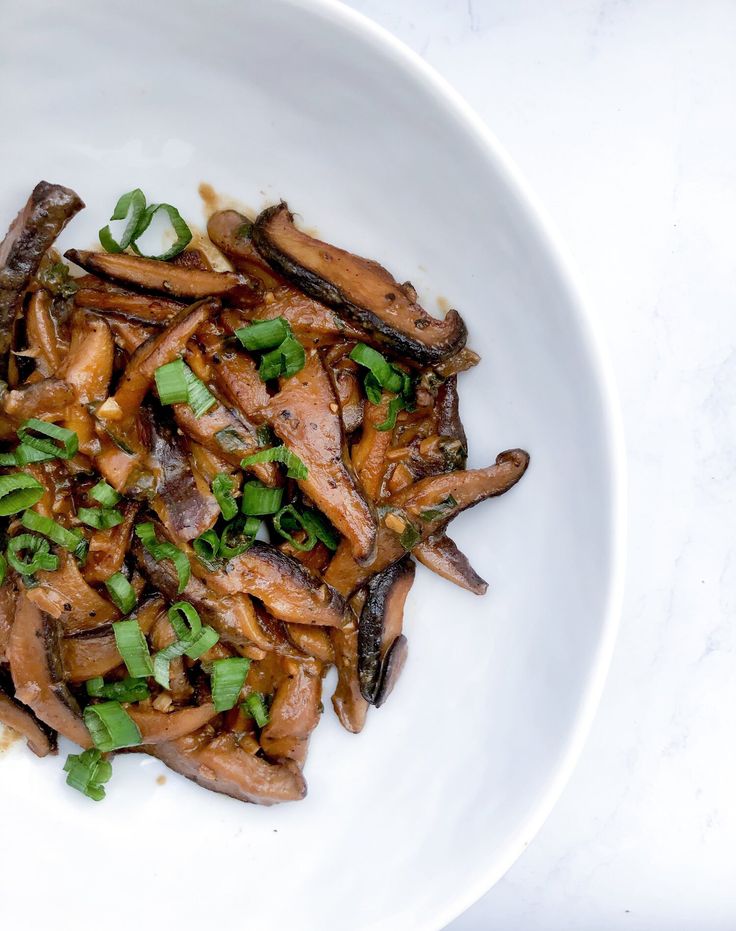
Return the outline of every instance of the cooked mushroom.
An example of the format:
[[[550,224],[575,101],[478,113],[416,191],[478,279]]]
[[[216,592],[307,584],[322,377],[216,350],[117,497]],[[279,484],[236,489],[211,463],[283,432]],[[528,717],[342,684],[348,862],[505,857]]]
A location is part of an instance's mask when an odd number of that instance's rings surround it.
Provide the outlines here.
[[[209,587],[224,594],[247,593],[261,600],[273,616],[287,622],[337,627],[343,625],[345,608],[343,600],[336,591],[313,576],[296,560],[272,546],[256,540],[246,552],[235,557],[229,561],[227,569],[208,573],[205,577]]]
[[[461,552],[455,543],[442,530],[413,547],[412,553],[418,561],[437,574],[459,586],[477,595],[484,595],[488,588],[487,582],[480,577],[469,562],[465,554]]]
[[[290,758],[303,765],[306,755],[309,736],[319,722],[320,712],[322,679],[319,664],[312,661],[299,662],[287,661],[287,674],[278,686],[269,710],[269,722],[261,731],[260,742],[263,749],[271,758]]]
[[[273,764],[240,748],[235,734],[226,732],[212,737],[208,727],[201,731],[168,743],[150,745],[145,749],[175,771],[204,787],[243,801],[266,805],[305,798],[306,784],[297,764],[289,760]]]
[[[207,232],[210,239],[231,262],[236,269],[258,280],[265,287],[271,289],[279,286],[284,281],[261,257],[250,240],[250,232],[253,224],[247,217],[234,210],[222,210],[214,213],[209,219],[207,226]]]
[[[62,364],[68,347],[62,339],[57,329],[55,320],[51,312],[52,300],[51,293],[42,287],[31,294],[26,315],[26,337],[29,346],[33,346],[35,352],[36,372],[44,378],[54,375]]]
[[[168,713],[139,705],[131,704],[126,705],[126,711],[140,729],[143,745],[161,744],[179,739],[198,730],[214,718],[217,713],[213,704],[209,702],[202,705],[175,709]]]
[[[160,326],[170,321],[182,308],[181,302],[173,299],[160,296],[151,296],[127,290],[90,276],[78,280],[78,288],[74,295],[74,303],[78,308],[102,311],[108,314],[120,315],[137,321]]]
[[[299,486],[350,542],[356,561],[362,564],[371,562],[375,553],[376,521],[373,511],[358,485],[351,467],[348,463],[342,426],[332,385],[317,352],[308,353],[304,368],[292,378],[283,380],[280,392],[271,399],[264,412],[274,432],[308,469],[307,477],[299,480]]]
[[[76,193],[68,188],[42,181],[35,187],[28,200],[11,225],[0,247],[0,378],[6,377],[12,325],[22,306],[25,291],[39,268],[44,255],[69,221],[84,205]]]
[[[230,272],[205,271],[178,266],[156,260],[125,254],[113,254],[71,249],[65,253],[65,257],[91,273],[127,286],[160,293],[169,296],[194,300],[218,297],[248,285],[247,279]]]
[[[359,619],[358,654],[358,673],[361,693],[368,703],[378,704],[377,698],[380,692],[384,700],[392,688],[400,669],[395,661],[390,669],[386,669],[385,658],[402,632],[404,604],[414,581],[415,567],[410,557],[406,556],[400,561],[375,575],[368,583],[366,597]],[[391,676],[391,681],[383,686],[387,671]]]
[[[14,623],[8,648],[8,658],[15,689],[15,697],[31,708],[42,722],[84,748],[91,747],[90,735],[83,723],[79,706],[64,681],[59,649],[57,624],[53,618],[40,610],[24,593],[18,599]]]
[[[14,688],[10,677],[5,675],[5,670],[0,666],[0,724],[8,727],[26,739],[28,747],[35,754],[40,757],[56,752],[57,747],[56,732],[39,721],[29,708],[13,697]]]
[[[248,318],[253,322],[281,317],[285,319],[299,339],[312,348],[325,347],[348,340],[353,340],[374,343],[378,342],[371,333],[340,317],[335,310],[307,296],[293,287],[288,285],[276,288],[263,303],[249,311]]]
[[[25,597],[39,608],[59,621],[65,633],[101,627],[120,617],[119,611],[111,602],[104,598],[85,581],[73,556],[65,551],[59,551],[59,568],[53,572],[39,571],[36,575],[38,585],[27,592]]]
[[[364,726],[369,705],[361,693],[358,672],[358,620],[350,609],[348,622],[342,627],[330,631],[335,657],[335,664],[338,677],[338,683],[332,697],[332,704],[340,722],[350,733],[359,733]]]
[[[387,651],[382,670],[381,680],[376,695],[374,704],[377,708],[383,705],[392,691],[405,665],[408,653],[408,640],[402,633],[393,641]]]
[[[457,311],[451,309],[442,321],[426,313],[417,302],[412,291],[401,285],[380,265],[313,238],[297,229],[287,205],[283,202],[263,211],[253,225],[252,238],[256,247],[265,258],[306,293],[336,308],[338,312],[379,336],[382,342],[393,350],[423,364],[433,364],[454,355],[464,346],[467,334],[466,327]]]

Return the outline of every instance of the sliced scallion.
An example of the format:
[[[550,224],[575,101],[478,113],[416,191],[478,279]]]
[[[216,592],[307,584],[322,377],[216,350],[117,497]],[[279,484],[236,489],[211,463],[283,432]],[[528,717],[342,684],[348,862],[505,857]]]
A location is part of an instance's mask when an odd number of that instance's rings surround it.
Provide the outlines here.
[[[103,478],[90,490],[89,495],[90,497],[104,507],[111,508],[115,506],[121,499],[121,495],[110,485]]]
[[[0,476],[0,516],[7,516],[16,513],[37,503],[43,495],[44,491],[43,485],[30,475],[23,473],[12,473],[12,474]]]
[[[42,534],[54,542],[75,554],[80,560],[85,557],[87,549],[87,543],[81,532],[68,530],[49,517],[44,516],[33,510],[29,509],[22,514],[21,523],[25,528]]]
[[[117,701],[112,700],[100,704],[88,705],[84,710],[83,714],[84,722],[96,747],[103,752],[109,752],[131,746],[139,745],[142,741],[141,733],[137,725]]]
[[[231,477],[226,473],[218,473],[214,478],[211,484],[211,488],[219,506],[223,517],[227,521],[231,520],[238,514],[238,505],[233,495],[234,482]]]
[[[51,423],[35,418],[30,418],[23,422],[18,429],[17,434],[22,443],[35,449],[53,456],[65,459],[73,458],[78,450],[78,438],[75,432]]]
[[[216,399],[207,388],[203,382],[195,375],[189,367],[185,365],[185,377],[187,382],[188,392],[188,402],[196,418],[199,418],[208,411],[217,403]]]
[[[191,569],[187,555],[168,541],[162,542],[157,541],[154,525],[150,522],[137,524],[135,528],[135,533],[141,541],[146,549],[157,562],[167,558],[173,562],[178,578],[178,593],[181,594],[187,586],[191,573]]]
[[[400,393],[402,386],[401,373],[379,352],[366,344],[358,343],[351,352],[349,357],[357,363],[369,369],[378,385],[385,390],[394,393]]]
[[[197,557],[208,569],[212,570],[217,568],[217,561],[220,550],[220,539],[214,528],[206,531],[198,537],[192,542],[192,546]]]
[[[150,697],[149,689],[144,678],[135,678],[129,676],[122,680],[106,683],[101,676],[86,681],[85,686],[87,694],[91,697],[113,699],[125,703],[134,703],[143,701]]]
[[[179,640],[194,640],[199,634],[202,628],[202,623],[199,615],[196,609],[188,602],[180,601],[173,604],[168,610],[167,615],[176,635]]]
[[[59,561],[58,557],[50,552],[49,542],[44,538],[33,534],[27,533],[17,535],[8,541],[6,556],[9,564],[14,570],[24,576],[29,576],[40,570],[47,571],[54,571],[58,569]],[[25,560],[21,555],[24,551],[29,555]]]
[[[226,524],[222,532],[219,543],[219,556],[225,559],[230,559],[242,554],[251,547],[262,522],[256,517],[246,517],[240,516]]]
[[[137,241],[147,229],[156,214],[161,211],[167,214],[170,223],[177,238],[172,246],[159,255],[148,255],[144,257],[165,261],[174,257],[184,250],[192,239],[192,232],[175,207],[166,203],[148,205],[139,220],[131,245],[134,251],[139,255],[144,256],[137,245]]]
[[[247,658],[239,657],[230,657],[223,659],[215,660],[212,664],[211,684],[212,688],[212,698],[216,711],[220,712],[228,710],[234,707],[247,676],[251,662]]]
[[[15,463],[19,466],[24,466],[31,463],[49,461],[57,458],[57,454],[44,452],[22,442],[14,452]]]
[[[259,367],[259,376],[263,382],[282,376],[288,378],[296,374],[304,367],[306,359],[304,348],[293,336],[288,336],[277,348],[263,355]]]
[[[99,230],[99,240],[104,249],[110,253],[119,253],[125,250],[131,243],[135,235],[146,207],[146,197],[140,189],[135,189],[121,196],[116,205],[110,220],[123,220],[129,218],[119,242],[114,239],[108,225]]]
[[[291,335],[291,329],[284,317],[277,317],[269,320],[258,321],[235,331],[236,336],[244,347],[250,351],[260,351],[273,349],[281,345],[286,338]]]
[[[110,507],[91,508],[81,507],[77,511],[77,516],[80,521],[86,525],[98,529],[109,529],[122,523],[124,519],[122,514],[118,509]]]
[[[433,507],[424,510],[420,512],[420,518],[426,522],[430,522],[442,516],[447,511],[452,509],[457,506],[457,501],[452,495],[448,495],[447,497]]]
[[[166,405],[176,403],[188,402],[189,392],[185,371],[187,367],[181,358],[156,368],[154,375],[157,389],[161,403]]]
[[[241,503],[241,510],[244,515],[261,516],[275,513],[280,509],[284,489],[280,487],[271,488],[256,480],[245,482],[243,487]]]
[[[304,522],[301,515],[293,505],[289,504],[279,510],[273,519],[273,528],[296,549],[303,552],[312,551],[317,541],[314,531],[308,528]],[[289,530],[298,530],[303,529],[307,536],[304,541],[299,541],[291,534]]]
[[[269,717],[263,697],[260,692],[251,692],[241,705],[243,709],[250,717],[254,719],[259,728],[263,728],[269,723]]]
[[[147,643],[136,618],[132,618],[127,620],[119,621],[112,624],[116,645],[131,677],[138,678],[144,678],[153,674],[153,667]]]
[[[4,582],[6,577],[7,571],[7,561],[4,555],[0,553],[0,587]]]
[[[283,445],[259,451],[242,459],[240,464],[243,468],[260,463],[271,462],[276,462],[287,466],[287,477],[297,479],[305,479],[308,475],[308,470],[300,458]]]
[[[99,801],[105,798],[105,790],[103,785],[109,781],[112,775],[112,767],[109,761],[103,759],[100,750],[91,747],[80,754],[69,754],[63,768],[67,774],[66,783],[93,800]]]
[[[389,401],[386,419],[381,423],[375,425],[375,429],[382,432],[392,430],[395,426],[398,413],[404,408],[404,403],[402,397],[396,397]]]
[[[129,614],[135,606],[137,599],[135,591],[126,577],[120,572],[116,572],[104,582],[112,600],[123,614]]]
[[[340,536],[327,519],[321,512],[313,509],[309,509],[301,512],[301,516],[302,522],[306,529],[311,531],[316,537],[320,541],[331,551],[336,551],[340,541]]]

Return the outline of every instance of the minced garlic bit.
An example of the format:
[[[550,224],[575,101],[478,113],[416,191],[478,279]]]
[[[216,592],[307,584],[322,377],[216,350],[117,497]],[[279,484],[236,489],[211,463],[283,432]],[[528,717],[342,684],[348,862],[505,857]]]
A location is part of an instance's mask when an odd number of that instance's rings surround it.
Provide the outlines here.
[[[384,522],[387,528],[399,534],[403,533],[406,528],[406,521],[397,514],[392,512],[387,515]]]

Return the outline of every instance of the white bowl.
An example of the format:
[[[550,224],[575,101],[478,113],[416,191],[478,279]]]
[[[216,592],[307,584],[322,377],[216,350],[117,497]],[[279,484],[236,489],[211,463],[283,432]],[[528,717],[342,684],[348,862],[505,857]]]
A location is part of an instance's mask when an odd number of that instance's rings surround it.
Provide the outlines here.
[[[80,908],[110,929],[143,919],[148,926],[272,929],[429,929],[443,926],[490,887],[531,840],[566,781],[588,728],[611,652],[620,587],[623,465],[610,388],[582,301],[546,225],[506,156],[462,101],[422,62],[380,29],[335,2],[134,0],[119,4],[27,2],[5,6],[1,43],[0,223],[6,225],[39,178],[73,186],[90,205],[63,236],[63,245],[90,246],[121,192],[140,185],[151,199],[175,203],[188,218],[204,221],[196,187],[202,180],[256,208],[281,198],[328,239],[381,261],[401,279],[412,279],[429,309],[443,296],[463,312],[483,364],[461,378],[462,409],[475,466],[488,464],[502,448],[524,446],[532,455],[530,471],[515,490],[460,517],[452,533],[492,587],[479,599],[421,570],[406,612],[411,657],[393,697],[357,738],[340,729],[329,705],[315,734],[306,770],[310,793],[304,802],[265,810],[208,793],[172,773],[159,786],[160,763],[136,755],[116,759],[107,800],[97,805],[65,787],[60,757],[38,761],[18,744],[0,758],[3,847],[3,917],[6,927],[78,927]]]

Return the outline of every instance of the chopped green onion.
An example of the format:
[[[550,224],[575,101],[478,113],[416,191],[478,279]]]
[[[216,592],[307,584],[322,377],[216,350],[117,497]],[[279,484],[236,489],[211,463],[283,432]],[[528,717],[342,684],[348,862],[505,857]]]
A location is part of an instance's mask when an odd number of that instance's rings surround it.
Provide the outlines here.
[[[242,554],[250,548],[260,527],[261,521],[254,517],[245,518],[241,516],[228,523],[223,530],[219,542],[219,555],[227,560]]]
[[[154,376],[161,404],[189,403],[197,419],[208,411],[217,401],[204,384],[180,358],[161,366],[155,371]]]
[[[447,511],[457,506],[457,500],[451,495],[448,496],[432,508],[426,509],[420,512],[421,519],[427,522],[430,522],[441,516]]]
[[[334,529],[325,516],[321,512],[311,509],[301,512],[302,523],[307,530],[312,532],[320,542],[321,541],[330,551],[335,551],[340,543],[340,536]]]
[[[374,427],[378,431],[385,431],[392,430],[395,426],[398,413],[404,408],[404,402],[401,397],[397,397],[390,400],[388,407],[386,420]]]
[[[314,547],[317,541],[315,533],[307,527],[297,509],[291,503],[279,510],[273,519],[274,529],[292,545],[296,549],[304,552],[311,551]],[[291,529],[302,529],[307,533],[307,538],[303,543],[294,538],[284,525],[284,522],[291,523]]]
[[[55,296],[66,298],[73,296],[78,289],[78,285],[70,275],[69,266],[62,261],[42,265],[36,277],[39,282]]]
[[[220,540],[214,528],[206,531],[194,540],[192,544],[195,553],[199,560],[210,570],[216,568],[217,561],[220,549]]]
[[[417,530],[411,522],[407,521],[406,526],[399,539],[400,543],[404,549],[408,551],[411,550],[421,537],[421,533]]]
[[[30,475],[23,473],[12,473],[12,474],[0,476],[0,516],[7,516],[16,513],[37,503],[43,495],[44,491],[43,485]]]
[[[14,452],[15,463],[19,466],[24,466],[31,463],[49,461],[57,458],[57,454],[44,452],[22,442]]]
[[[188,602],[180,601],[173,604],[168,610],[167,615],[176,635],[179,640],[194,640],[199,634],[202,628],[202,623],[199,615],[195,608]]]
[[[205,653],[219,641],[219,635],[210,625],[204,625],[200,633],[185,650],[185,654],[191,659],[196,660]]]
[[[35,449],[59,458],[68,459],[72,458],[78,452],[78,438],[75,432],[51,423],[35,418],[30,418],[22,423],[17,432],[18,436],[22,443]]]
[[[69,754],[63,768],[67,774],[66,783],[93,800],[99,801],[105,798],[105,790],[102,785],[108,782],[112,775],[112,767],[109,761],[103,759],[99,749],[89,749],[80,754]]]
[[[222,450],[228,453],[241,453],[247,450],[247,444],[245,438],[237,431],[230,427],[226,427],[214,433],[215,440]]]
[[[242,493],[241,508],[242,513],[246,515],[261,516],[275,513],[280,509],[284,489],[280,487],[276,488],[269,488],[259,481],[253,480],[244,484]]]
[[[191,573],[191,569],[187,555],[168,541],[162,542],[157,541],[154,525],[150,522],[136,525],[135,532],[148,552],[157,562],[167,558],[173,562],[178,578],[178,593],[181,594],[187,586]]]
[[[185,377],[187,382],[188,392],[188,402],[194,414],[197,419],[209,410],[217,403],[216,399],[207,388],[203,382],[195,375],[189,367],[185,365]]]
[[[241,706],[248,715],[255,720],[256,724],[261,728],[265,727],[269,721],[269,716],[265,706],[263,696],[258,692],[252,692],[247,697]]]
[[[116,572],[104,582],[112,600],[123,614],[127,614],[131,612],[135,606],[137,599],[135,591],[126,577],[120,572]]]
[[[376,405],[380,404],[382,396],[382,390],[380,385],[372,372],[368,372],[364,379],[364,388],[368,399],[372,404]]]
[[[379,386],[387,391],[398,394],[402,388],[402,382],[401,373],[379,352],[366,344],[360,343],[354,347],[349,356],[352,360],[369,369]]]
[[[119,253],[124,251],[131,243],[136,234],[140,222],[146,207],[146,197],[140,189],[134,189],[120,197],[109,220],[125,220],[129,215],[129,220],[124,229],[120,241],[116,241],[112,236],[109,225],[99,230],[99,240],[104,249],[110,253]]]
[[[158,367],[154,374],[157,389],[161,403],[166,405],[176,403],[183,403],[188,401],[189,394],[187,381],[185,373],[186,366],[181,358]]]
[[[84,710],[83,714],[84,722],[96,747],[103,752],[109,752],[131,746],[139,745],[142,741],[140,730],[134,721],[122,707],[118,701],[113,700],[98,704],[88,705]]]
[[[87,542],[81,532],[68,530],[50,518],[44,516],[33,510],[28,509],[22,514],[21,523],[25,528],[42,534],[54,542],[75,554],[80,560],[85,557],[87,549]]]
[[[178,210],[168,203],[150,204],[146,208],[137,225],[131,245],[134,251],[139,255],[145,255],[139,249],[136,242],[149,226],[153,218],[159,211],[163,211],[167,214],[172,227],[177,237],[175,242],[169,249],[158,255],[149,255],[144,257],[165,261],[174,257],[184,250],[192,239],[192,232],[181,216]]]
[[[277,317],[272,319],[255,322],[248,326],[236,330],[235,334],[245,348],[250,351],[258,351],[274,349],[282,344],[285,339],[291,335],[291,329],[285,318]]]
[[[147,643],[136,618],[115,622],[112,626],[116,644],[130,675],[135,678],[144,678],[153,674],[153,667]]]
[[[151,696],[145,678],[127,677],[123,680],[106,683],[101,676],[86,681],[85,685],[87,694],[91,697],[113,699],[121,702],[132,703],[143,701]]]
[[[251,465],[268,462],[276,462],[287,466],[287,477],[297,479],[305,479],[308,475],[308,469],[301,460],[285,446],[281,445],[260,451],[241,459],[241,467],[245,468]]]
[[[233,708],[236,703],[241,690],[245,682],[251,662],[246,658],[240,657],[231,657],[223,659],[215,660],[212,664],[212,674],[211,678],[212,696],[216,711],[221,712]]]
[[[121,495],[110,485],[102,478],[90,491],[89,496],[104,507],[111,508],[115,506],[121,499]]]
[[[223,517],[227,521],[232,519],[238,514],[238,505],[233,495],[233,491],[234,483],[231,477],[226,473],[218,473],[214,478],[211,484],[211,488],[219,506]]]
[[[4,555],[0,553],[0,587],[4,582],[6,577],[7,571],[7,561]]]
[[[291,377],[304,367],[306,359],[304,348],[293,336],[288,336],[277,348],[263,355],[259,368],[259,376],[264,382],[280,376]]]
[[[14,452],[8,453],[0,453],[0,467],[8,467],[17,465],[17,461],[16,456]]]
[[[185,652],[185,644],[181,641],[176,641],[156,653],[153,659],[153,677],[160,686],[165,689],[169,689],[170,685],[170,663],[172,659],[182,656]]]
[[[49,544],[47,540],[34,534],[21,534],[9,539],[7,547],[7,560],[11,567],[23,576],[29,576],[39,570],[52,571],[58,570],[59,560],[57,556],[49,553]],[[30,558],[24,561],[19,554],[24,550],[28,552]]]
[[[86,525],[98,529],[109,529],[122,523],[124,519],[122,514],[118,509],[109,507],[93,508],[80,507],[77,514],[78,519]]]

